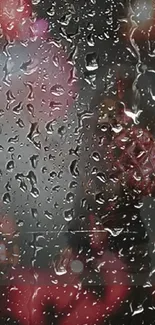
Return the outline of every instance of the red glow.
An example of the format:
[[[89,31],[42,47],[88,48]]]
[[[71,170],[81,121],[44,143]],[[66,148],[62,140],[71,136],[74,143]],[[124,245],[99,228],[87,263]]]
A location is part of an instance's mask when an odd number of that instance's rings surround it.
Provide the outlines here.
[[[20,38],[21,33],[26,27],[27,22],[28,18],[30,18],[32,14],[32,10],[30,1],[28,0],[1,0],[0,3],[0,22],[4,35],[10,37],[11,39],[15,38],[16,39]]]

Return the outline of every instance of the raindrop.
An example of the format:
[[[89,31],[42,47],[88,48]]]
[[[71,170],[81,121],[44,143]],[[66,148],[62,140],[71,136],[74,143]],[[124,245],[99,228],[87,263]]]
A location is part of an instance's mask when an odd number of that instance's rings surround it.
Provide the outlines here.
[[[53,5],[52,7],[47,10],[47,14],[51,17],[53,17],[55,14],[55,9]]]
[[[52,134],[54,130],[53,127],[53,121],[54,120],[50,121],[46,124],[45,128],[48,134]]]
[[[37,137],[40,133],[38,128],[38,124],[36,121],[35,123],[31,123],[30,130],[27,136],[27,137],[31,142],[35,142],[33,141],[35,137]]]
[[[20,186],[21,191],[26,192],[27,190],[27,186],[24,180],[21,180],[20,184],[19,188]]]
[[[2,198],[4,204],[8,204],[11,203],[11,197],[9,192],[8,192],[4,193],[4,194]]]
[[[93,33],[90,33],[87,37],[87,41],[88,45],[92,47],[95,46],[95,42]]]
[[[57,67],[59,67],[59,57],[57,55],[53,55],[53,56],[52,60],[54,65]]]
[[[42,166],[42,173],[45,174],[48,170],[47,171],[47,167],[44,166],[43,168]]]
[[[122,125],[116,125],[118,126],[113,127],[115,126],[112,127],[112,131],[117,134],[121,132],[123,128]]]
[[[96,89],[96,74],[84,73],[84,80],[90,85],[92,89]]]
[[[10,104],[14,102],[16,97],[15,97],[11,91],[12,90],[8,90],[6,93],[6,99]]]
[[[51,171],[53,172],[50,172],[50,176],[53,180],[57,175],[58,174],[54,171]]]
[[[108,231],[113,237],[117,237],[118,236],[123,232],[123,228],[118,228],[120,229],[116,228],[118,229],[114,228],[116,229],[111,229],[106,227],[105,230],[106,231]]]
[[[68,203],[72,203],[74,199],[74,194],[72,192],[68,192],[70,193],[67,193],[66,198],[66,202]]]
[[[12,172],[15,166],[14,165],[14,161],[12,160],[8,162],[6,166],[7,171]]]
[[[140,209],[143,207],[144,203],[143,202],[139,202],[135,204],[134,207]]]
[[[73,219],[74,213],[74,209],[72,209],[64,211],[64,217],[65,221],[69,222],[70,221]]]
[[[9,192],[11,189],[11,185],[8,181],[7,184],[5,186],[7,192]]]
[[[59,192],[60,188],[60,187],[61,186],[57,185],[53,187],[52,190],[54,192]]]
[[[23,105],[21,101],[20,103],[19,103],[15,106],[13,108],[13,112],[16,114],[20,114],[20,113],[23,109]]]
[[[39,160],[39,156],[37,155],[32,155],[30,158],[30,160],[31,164],[34,169],[37,167]]]
[[[71,13],[63,15],[63,18],[62,16],[58,22],[62,25],[65,26],[68,26],[70,21],[72,17],[72,14]]]
[[[25,83],[25,84],[29,89],[28,98],[29,100],[33,100],[34,98],[33,85],[34,84],[29,83]]]
[[[23,227],[24,225],[24,221],[22,220],[18,220],[16,223],[18,227]]]
[[[24,177],[24,174],[20,173],[18,173],[15,175],[15,179],[18,181],[22,181]]]
[[[99,159],[101,158],[99,153],[97,152],[93,152],[92,156],[93,160],[97,162],[101,160]]]
[[[87,70],[90,71],[94,71],[98,69],[98,59],[96,53],[92,52],[94,53],[88,53],[85,58],[85,65]]]
[[[58,267],[57,267],[55,263],[53,263],[54,269],[55,274],[59,276],[61,276],[67,273],[67,272],[66,268],[62,265]]]
[[[97,172],[97,178],[103,183],[107,182],[106,181],[106,178],[104,173],[99,172],[98,174]]]
[[[45,212],[44,210],[44,214],[47,219],[52,220],[53,218],[53,217],[52,213],[46,210]]]
[[[12,60],[10,56],[6,61],[5,65],[3,69],[4,74],[3,81],[7,86],[10,86],[11,85],[11,81],[10,76],[11,76],[14,65],[13,61]]]
[[[28,175],[26,176],[27,178],[30,182],[32,186],[36,185],[37,183],[37,178],[34,172],[33,171],[29,171]]]
[[[11,137],[8,139],[8,143],[15,143],[19,142],[19,135],[15,135],[17,136]]]
[[[19,118],[16,123],[20,128],[24,128],[25,125],[24,124],[23,120]]]
[[[32,216],[35,220],[38,216],[38,212],[36,208],[32,208],[31,211]]]
[[[60,102],[55,101],[51,101],[49,107],[52,111],[51,110],[50,115],[52,115],[53,111],[60,110],[62,106],[62,103]]]
[[[33,105],[29,103],[27,106],[27,109],[30,115],[31,114],[34,118],[34,106]]]
[[[39,4],[41,0],[32,0],[32,5],[38,5]]]
[[[11,146],[11,147],[8,148],[8,152],[11,153],[15,151],[15,148]]]
[[[78,184],[77,183],[76,181],[72,181],[69,185],[70,189],[72,189],[76,188]]]
[[[39,197],[40,193],[38,189],[36,187],[32,187],[31,192],[30,190],[31,195],[35,198]]]
[[[30,59],[29,61],[25,62],[20,66],[20,70],[24,72],[25,75],[30,75],[37,71],[38,67],[39,61],[36,57],[34,60]]]
[[[71,173],[73,177],[75,177],[79,176],[78,163],[78,161],[77,160],[73,160],[70,165],[69,168]]]
[[[63,87],[60,85],[53,85],[55,86],[51,87],[50,91],[53,95],[58,96],[62,96],[63,95],[65,91]]]
[[[61,136],[59,137],[63,137],[66,133],[67,131],[65,126],[62,126],[58,128],[58,134]]]
[[[63,175],[63,171],[60,171],[58,174],[58,178],[61,179],[62,179]]]
[[[70,71],[68,81],[68,85],[70,85],[70,86],[75,82],[78,80],[76,73],[76,70],[74,66]],[[71,96],[73,96],[73,94],[71,90],[68,94]]]
[[[105,202],[105,198],[103,193],[101,192],[99,193],[97,193],[95,197],[96,202],[99,204],[104,204]]]
[[[138,307],[132,314],[132,316],[134,316],[143,312],[144,310],[143,306],[142,305],[138,306]]]
[[[4,115],[4,110],[2,109],[0,109],[0,117],[3,117]]]

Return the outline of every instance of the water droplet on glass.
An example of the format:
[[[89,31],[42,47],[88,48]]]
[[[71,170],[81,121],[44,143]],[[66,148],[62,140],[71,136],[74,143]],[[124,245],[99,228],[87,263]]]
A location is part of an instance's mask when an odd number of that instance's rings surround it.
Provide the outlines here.
[[[14,163],[14,161],[12,160],[8,162],[6,166],[7,171],[12,172],[15,166]]]
[[[4,204],[8,204],[11,203],[11,197],[9,192],[8,192],[4,193],[4,194],[2,198]]]
[[[50,91],[53,95],[58,96],[62,96],[63,95],[65,91],[64,88],[60,85],[55,85],[51,87]]]
[[[61,186],[57,185],[53,187],[52,190],[54,192],[59,192],[60,191],[60,187]]]
[[[7,184],[5,186],[7,192],[9,192],[11,189],[11,185],[8,181]]]
[[[26,176],[27,178],[30,182],[30,183],[32,186],[37,184],[37,178],[34,172],[33,171],[29,171],[28,175]]]
[[[54,120],[50,121],[45,125],[45,128],[48,134],[52,134],[54,130],[53,127],[53,121]]]
[[[44,214],[47,219],[52,220],[53,218],[53,217],[52,213],[46,210],[45,212],[44,210]]]
[[[23,120],[19,118],[16,123],[20,128],[24,128],[25,125],[24,124]]]
[[[106,177],[104,173],[99,172],[98,174],[97,172],[97,178],[103,183],[105,183],[106,179]]]
[[[77,160],[73,160],[70,165],[69,168],[71,173],[73,177],[75,177],[79,176],[78,163],[78,161]]]
[[[92,47],[95,46],[95,41],[93,33],[90,33],[87,37],[87,41],[88,45]]]
[[[108,231],[113,237],[117,237],[118,236],[123,232],[123,228],[115,229],[107,228],[106,226],[105,231]]]
[[[61,136],[59,137],[63,137],[66,133],[67,131],[65,126],[62,126],[58,128],[58,134]]]
[[[38,216],[38,212],[36,208],[32,208],[31,210],[32,216],[35,220]]]
[[[99,153],[97,152],[93,152],[92,156],[93,160],[97,162],[101,160],[99,159],[101,158]]]
[[[33,105],[29,103],[27,106],[27,109],[30,114],[34,117],[34,106]]]
[[[64,217],[65,221],[69,222],[70,221],[73,219],[74,213],[74,209],[72,209],[64,211]]]
[[[98,59],[96,53],[92,52],[94,53],[88,53],[85,58],[85,65],[87,70],[90,71],[94,71],[98,69]]]
[[[42,0],[32,0],[32,5],[38,5],[41,1]]]
[[[97,193],[95,196],[96,203],[101,204],[101,205],[105,203],[105,197],[104,193],[100,192],[101,193]]]
[[[27,135],[28,140],[29,140],[34,143],[34,138],[40,135],[38,123],[36,121],[35,123],[31,123],[30,129],[28,134]]]
[[[134,312],[133,310],[132,316],[134,316],[143,312],[144,310],[143,306],[141,305],[139,306],[138,307]]]
[[[18,227],[23,227],[24,225],[24,221],[22,220],[18,220],[16,223]]]
[[[54,269],[55,274],[59,276],[61,276],[67,273],[66,267],[62,265],[56,265],[56,263],[53,263]]]
[[[53,17],[55,14],[55,7],[53,6],[47,10],[47,14],[51,17]]]
[[[19,135],[15,135],[17,136],[11,137],[8,139],[8,143],[15,143],[19,142]]]
[[[6,99],[10,104],[14,102],[16,97],[14,95],[11,90],[8,90],[6,93]]]
[[[40,193],[38,189],[37,188],[33,186],[30,192],[33,197],[35,198],[39,197]]]
[[[39,156],[38,155],[34,155],[30,157],[30,161],[33,168],[35,169],[37,167],[39,160]]]
[[[4,115],[4,110],[2,109],[0,109],[0,117],[3,117]]]
[[[73,14],[69,13],[64,15],[59,19],[61,20],[58,20],[59,23],[64,26],[68,26],[69,23],[72,17],[72,15]]]
[[[23,71],[25,75],[30,75],[37,71],[39,65],[39,61],[36,57],[33,61],[31,58],[28,62],[24,62],[20,67],[20,71],[21,70]]]
[[[76,181],[72,181],[69,185],[70,189],[75,189],[77,186],[78,185]]]
[[[16,114],[20,114],[20,113],[23,109],[23,103],[21,102],[19,103],[13,107],[13,112]]]
[[[20,186],[21,191],[26,192],[27,190],[27,186],[24,180],[21,180],[20,184],[19,188]]]
[[[24,84],[28,87],[29,91],[27,98],[28,96],[28,100],[34,100],[34,94],[33,87],[33,83],[32,85],[29,81],[29,84],[28,82]]]
[[[59,67],[59,57],[56,55],[54,55],[52,60],[54,65],[57,67]]]
[[[67,193],[66,198],[66,202],[68,203],[72,203],[74,199],[74,194],[72,192],[68,192],[70,193]]]

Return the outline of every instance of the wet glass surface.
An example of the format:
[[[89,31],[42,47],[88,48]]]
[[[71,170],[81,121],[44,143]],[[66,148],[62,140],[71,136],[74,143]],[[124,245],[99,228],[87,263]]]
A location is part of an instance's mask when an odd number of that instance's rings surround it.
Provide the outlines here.
[[[154,325],[155,314],[155,246],[154,242],[155,226],[154,216],[155,208],[155,72],[155,1],[77,0],[72,1],[30,0],[1,0],[0,7],[0,185],[0,324],[39,325],[60,325],[141,324]]]

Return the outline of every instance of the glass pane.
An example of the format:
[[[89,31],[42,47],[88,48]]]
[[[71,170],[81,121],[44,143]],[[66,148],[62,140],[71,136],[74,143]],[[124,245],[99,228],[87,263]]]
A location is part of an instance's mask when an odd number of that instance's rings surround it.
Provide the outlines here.
[[[154,242],[155,226],[154,222],[155,200],[155,114],[154,110],[155,92],[154,62],[155,52],[155,1],[109,0],[105,1],[95,0],[54,1],[46,0],[0,0],[0,179],[1,183],[0,190],[0,324],[39,325],[68,325],[133,324],[154,324],[154,311],[155,307],[154,286],[155,251]]]

